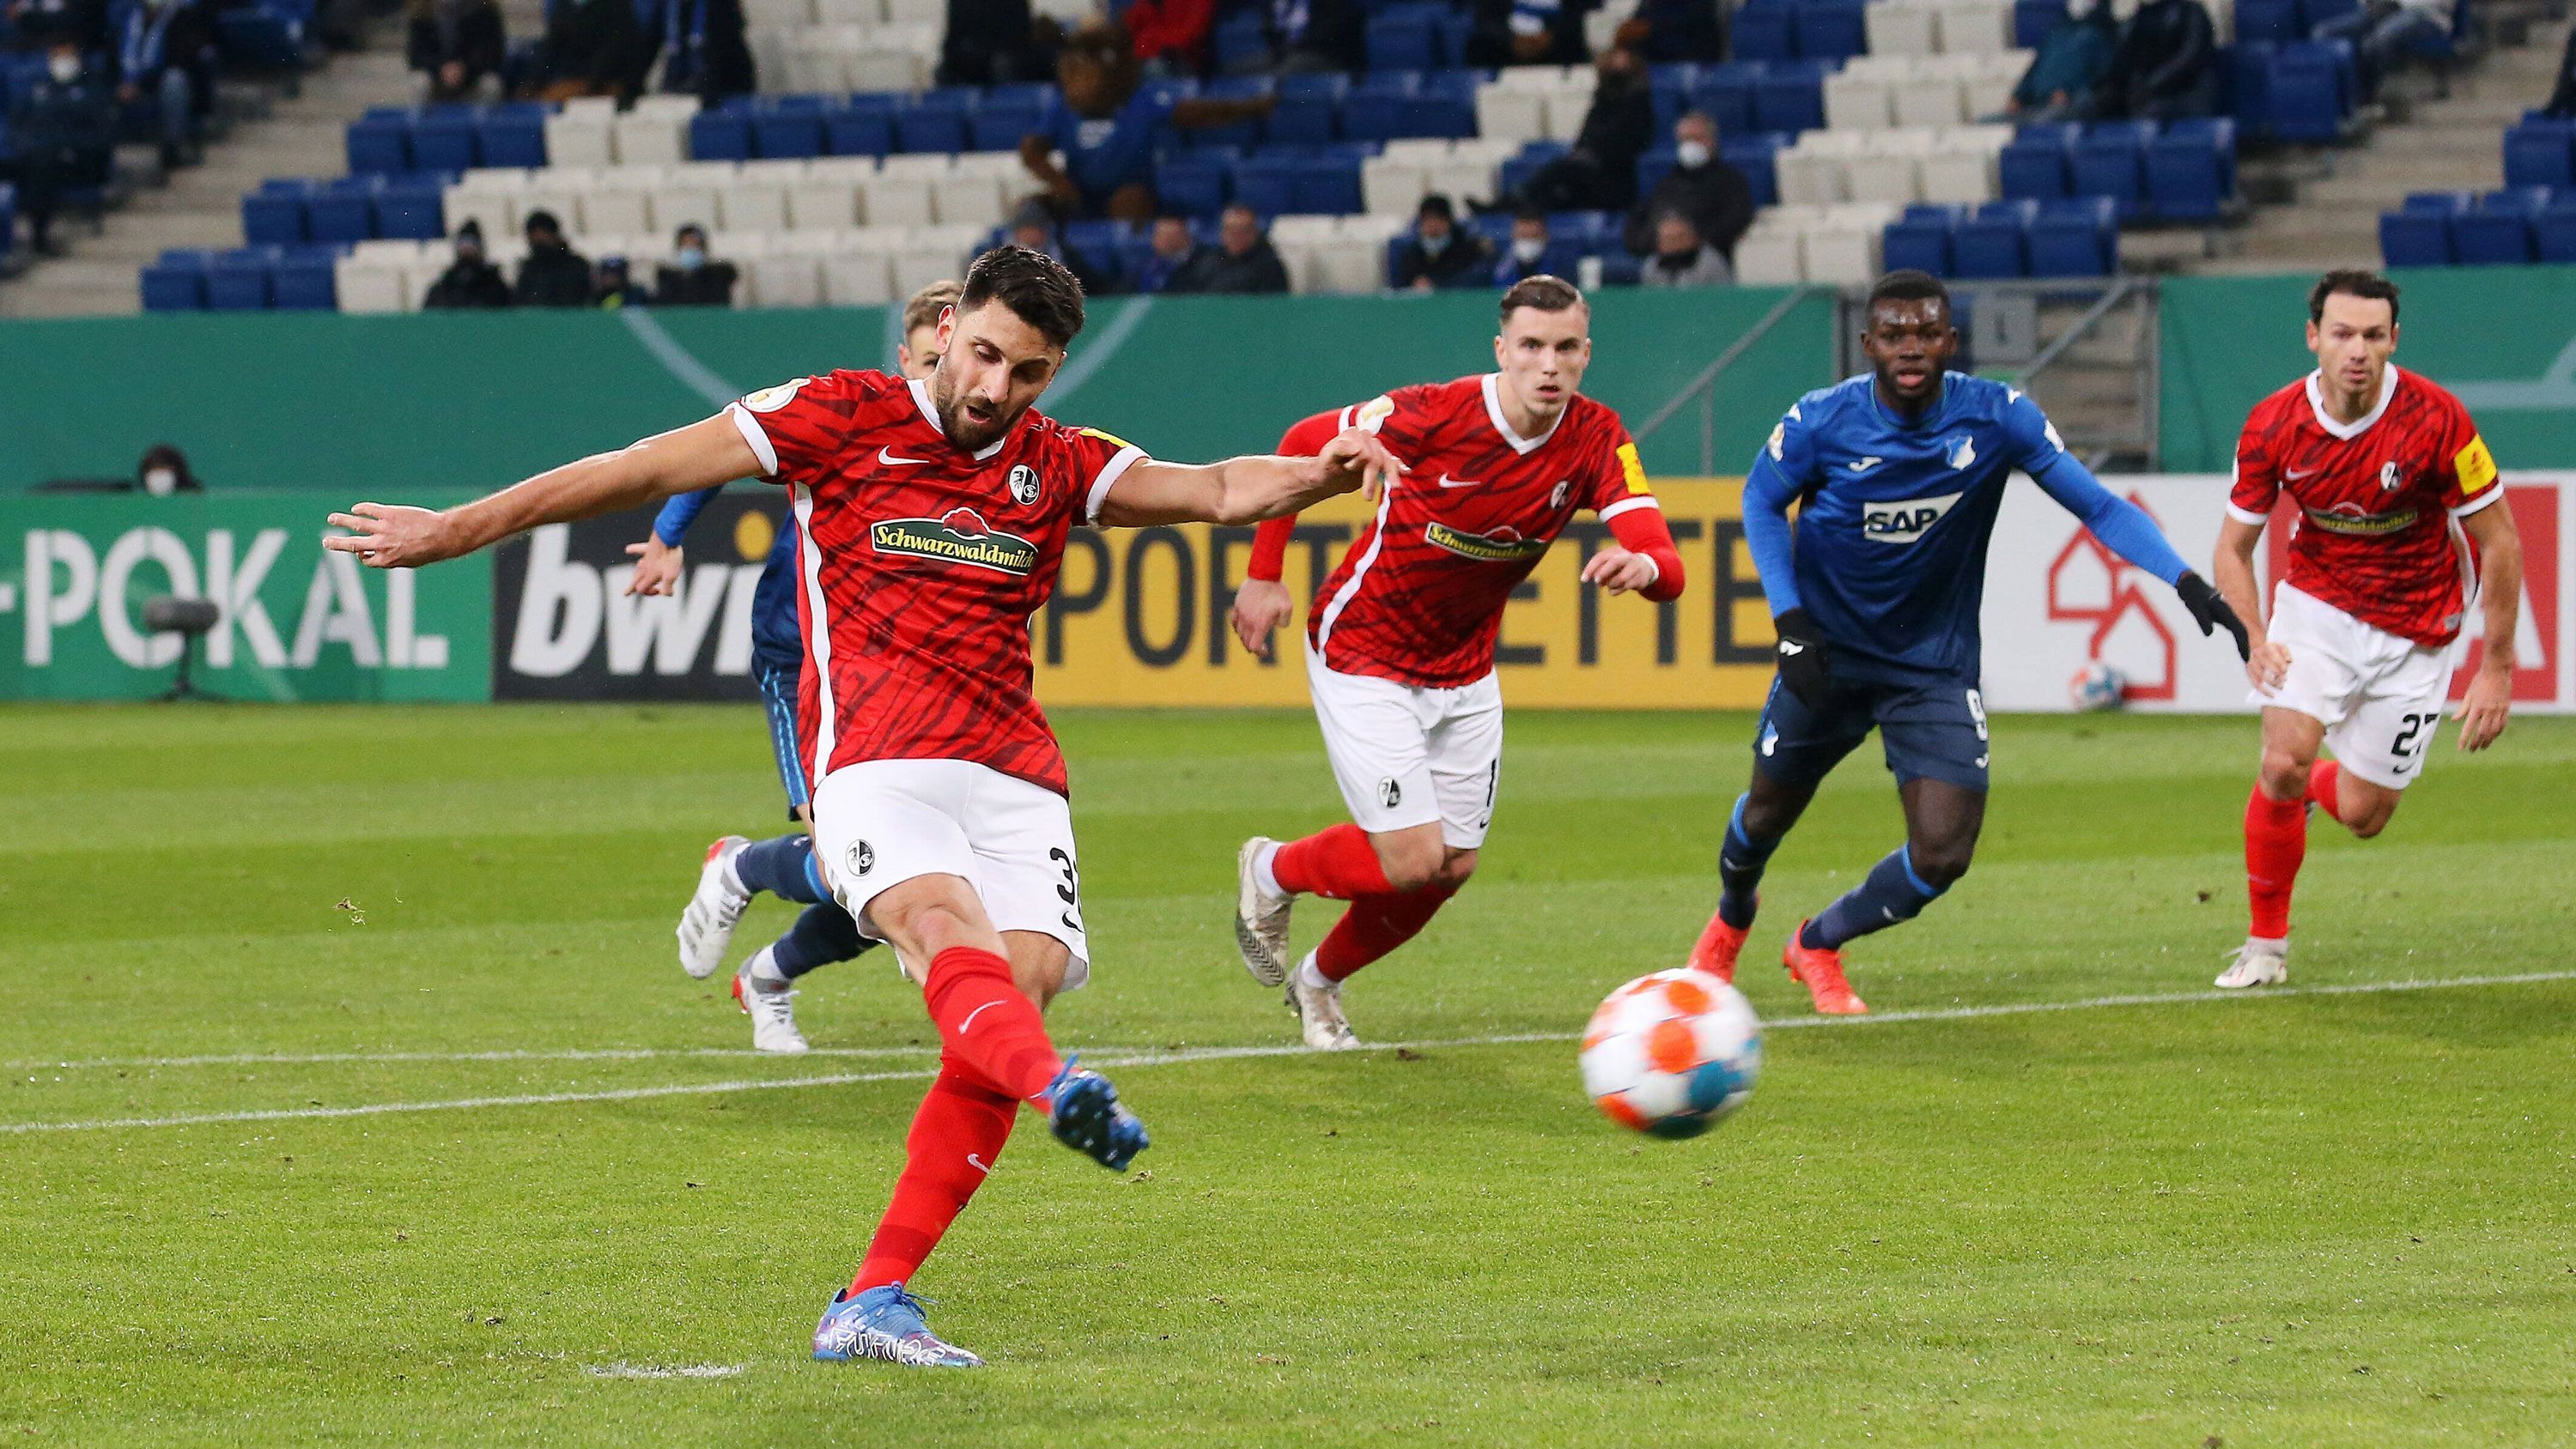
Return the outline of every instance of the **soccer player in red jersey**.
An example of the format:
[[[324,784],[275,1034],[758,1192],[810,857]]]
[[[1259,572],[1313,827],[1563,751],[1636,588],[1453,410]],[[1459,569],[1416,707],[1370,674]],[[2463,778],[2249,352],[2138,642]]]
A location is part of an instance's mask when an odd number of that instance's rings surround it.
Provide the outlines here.
[[[1122,527],[1198,521],[1248,524],[1392,478],[1401,467],[1375,435],[1354,427],[1308,458],[1249,457],[1201,467],[1160,463],[1107,433],[1068,427],[1033,411],[1083,322],[1083,295],[1069,271],[1043,254],[1004,246],[977,260],[939,333],[940,364],[926,383],[872,371],[834,371],[759,391],[700,422],[552,470],[486,498],[441,512],[363,502],[329,520],[349,533],[327,543],[376,567],[412,567],[469,553],[541,524],[587,517],[750,476],[786,484],[800,530],[800,610],[810,646],[798,716],[814,788],[814,849],[837,901],[919,981],[945,1051],[907,1141],[908,1160],[854,1282],[833,1299],[813,1337],[816,1358],[969,1367],[981,1360],[930,1333],[906,1284],[991,1168],[1024,1101],[1046,1113],[1055,1136],[1114,1170],[1148,1144],[1108,1081],[1059,1055],[1041,1022],[1043,1005],[1090,974],[1063,758],[1033,695],[1027,621],[1055,588],[1067,533],[1081,519]]]
[[[1356,426],[1383,438],[1410,469],[1323,584],[1308,614],[1309,685],[1337,782],[1354,821],[1287,844],[1256,836],[1239,853],[1238,941],[1245,966],[1262,985],[1284,988],[1309,1047],[1357,1047],[1340,999],[1344,980],[1415,936],[1474,871],[1497,793],[1503,713],[1493,661],[1505,603],[1579,509],[1594,510],[1619,540],[1586,560],[1581,578],[1614,594],[1635,591],[1662,602],[1683,592],[1683,568],[1632,443],[1614,410],[1578,392],[1590,355],[1588,307],[1577,288],[1552,276],[1532,276],[1503,293],[1494,373],[1411,387],[1295,425],[1281,444],[1284,454],[1308,451]],[[1262,525],[1232,619],[1246,646],[1263,654],[1292,609],[1279,569],[1295,520],[1283,517]],[[1287,961],[1290,908],[1301,892],[1349,902],[1341,920],[1301,963]]]
[[[2446,698],[2468,595],[2462,534],[2475,545],[2486,649],[2457,715],[2460,750],[2484,750],[2507,726],[2522,568],[2520,545],[2493,459],[2462,403],[2442,387],[2390,364],[2398,342],[2398,288],[2369,271],[2329,271],[2310,292],[2307,339],[2320,367],[2256,405],[2240,437],[2236,479],[2213,564],[2215,584],[2253,633],[2247,669],[2262,716],[2262,757],[2244,819],[2252,931],[2216,985],[2238,989],[2285,981],[2290,895],[2305,851],[2308,810],[2319,807],[2364,840],[2380,833],[2427,759]],[[2268,619],[2261,615],[2252,557],[2282,491],[2302,510]],[[2318,761],[2320,743],[2332,746],[2333,760]]]

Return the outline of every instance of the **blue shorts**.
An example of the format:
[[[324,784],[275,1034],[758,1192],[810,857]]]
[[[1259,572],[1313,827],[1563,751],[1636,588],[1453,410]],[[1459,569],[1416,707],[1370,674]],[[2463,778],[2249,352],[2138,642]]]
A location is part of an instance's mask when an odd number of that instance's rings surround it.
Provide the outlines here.
[[[796,818],[798,809],[810,806],[811,792],[800,752],[797,709],[797,698],[802,661],[791,667],[772,660],[755,659],[754,670],[767,718],[777,768],[788,802],[790,819]]]
[[[1812,786],[1820,781],[1876,727],[1880,733],[1886,764],[1901,784],[1920,778],[1934,779],[1982,793],[1988,789],[1989,734],[1981,693],[1966,679],[1922,685],[1835,680],[1821,708],[1810,708],[1775,680],[1757,728],[1754,749],[1756,769],[1787,785]]]

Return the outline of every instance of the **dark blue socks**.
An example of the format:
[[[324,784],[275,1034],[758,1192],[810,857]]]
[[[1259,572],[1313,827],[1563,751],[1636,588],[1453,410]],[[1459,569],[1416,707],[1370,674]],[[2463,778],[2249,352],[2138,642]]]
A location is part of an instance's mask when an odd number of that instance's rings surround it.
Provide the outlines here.
[[[821,966],[857,956],[874,943],[862,937],[853,918],[838,905],[829,902],[807,906],[791,929],[768,948],[777,974],[791,981]]]
[[[1757,890],[1770,858],[1783,837],[1774,837],[1757,841],[1745,832],[1743,822],[1746,797],[1740,795],[1734,806],[1721,850],[1720,867],[1722,890],[1717,909],[1719,917],[1736,930],[1748,929],[1754,919]]]
[[[1911,867],[1910,848],[1901,848],[1878,862],[1863,881],[1811,920],[1800,934],[1800,944],[1813,949],[1839,949],[1845,942],[1915,917],[1940,891],[1922,880]]]
[[[734,869],[743,886],[754,892],[766,892],[790,901],[812,904],[828,901],[807,834],[797,833],[752,843],[734,856]]]

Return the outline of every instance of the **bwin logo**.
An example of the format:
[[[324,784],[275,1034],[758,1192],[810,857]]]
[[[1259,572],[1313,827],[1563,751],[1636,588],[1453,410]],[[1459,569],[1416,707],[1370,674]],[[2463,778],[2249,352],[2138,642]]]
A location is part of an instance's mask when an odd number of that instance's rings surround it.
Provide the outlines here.
[[[1918,540],[1950,510],[1963,495],[1955,493],[1936,497],[1865,503],[1862,528],[1866,536],[1876,541],[1909,544]]]

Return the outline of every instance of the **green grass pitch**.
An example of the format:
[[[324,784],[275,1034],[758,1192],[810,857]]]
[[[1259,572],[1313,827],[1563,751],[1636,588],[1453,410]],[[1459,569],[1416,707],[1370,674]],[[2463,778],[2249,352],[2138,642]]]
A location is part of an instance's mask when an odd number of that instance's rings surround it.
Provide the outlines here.
[[[0,710],[0,1303],[0,1440],[89,1444],[292,1439],[757,1444],[1308,1442],[2207,1445],[2571,1442],[2576,1420],[2576,722],[2522,720],[2489,755],[2460,757],[2446,727],[2427,777],[2375,843],[2318,830],[2301,887],[2291,992],[2214,1002],[2208,985],[2244,926],[2238,825],[2255,747],[2250,720],[1999,719],[1993,805],[1977,869],[1919,921],[1853,948],[1855,985],[1889,1020],[1819,1023],[1777,965],[1778,938],[1897,842],[1894,795],[1871,747],[1849,761],[1778,858],[1744,983],[1769,1022],[1767,1075],[1746,1111],[1698,1141],[1663,1144],[1614,1129],[1580,1094],[1571,1037],[1608,988],[1680,960],[1714,899],[1714,846],[1748,763],[1745,717],[1515,715],[1485,871],[1423,937],[1350,990],[1367,1054],[1198,1055],[1293,1043],[1290,1017],[1234,963],[1229,923],[1235,844],[1339,818],[1311,719],[1293,714],[1068,714],[1096,982],[1052,1013],[1058,1040],[1106,1062],[1156,1138],[1130,1175],[1105,1174],[1028,1124],[920,1282],[939,1330],[993,1360],[963,1375],[808,1362],[807,1335],[880,1211],[935,1036],[882,952],[811,978],[799,1007],[815,1056],[757,1058],[722,986],[678,971],[670,931],[711,835],[777,829],[776,791],[752,708]],[[747,920],[737,958],[790,918],[767,901]]]

